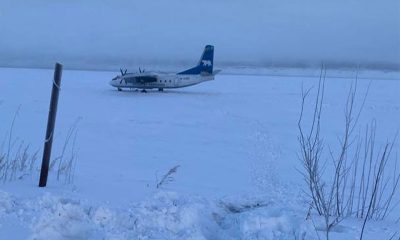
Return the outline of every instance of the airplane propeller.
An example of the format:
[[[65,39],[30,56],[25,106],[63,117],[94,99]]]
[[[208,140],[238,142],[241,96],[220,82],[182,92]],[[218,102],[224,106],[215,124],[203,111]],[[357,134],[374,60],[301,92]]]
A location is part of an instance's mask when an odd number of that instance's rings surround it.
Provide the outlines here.
[[[121,76],[120,84],[123,82],[121,81],[125,81],[126,84],[126,81],[124,77],[123,79],[124,74],[125,76],[127,72],[127,70],[126,68],[124,72],[122,69],[123,68],[120,68]]]
[[[127,69],[126,68],[124,72],[120,67],[121,76],[123,76],[127,73]]]

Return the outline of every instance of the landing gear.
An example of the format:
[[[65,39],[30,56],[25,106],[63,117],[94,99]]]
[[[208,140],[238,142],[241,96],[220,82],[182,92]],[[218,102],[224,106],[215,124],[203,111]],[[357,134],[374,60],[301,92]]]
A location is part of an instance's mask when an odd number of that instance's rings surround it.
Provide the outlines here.
[[[117,88],[118,91],[122,91],[122,89],[121,88]]]
[[[142,89],[141,92],[143,93],[147,93],[146,89]]]
[[[162,92],[163,90],[163,88],[158,88],[158,91]]]

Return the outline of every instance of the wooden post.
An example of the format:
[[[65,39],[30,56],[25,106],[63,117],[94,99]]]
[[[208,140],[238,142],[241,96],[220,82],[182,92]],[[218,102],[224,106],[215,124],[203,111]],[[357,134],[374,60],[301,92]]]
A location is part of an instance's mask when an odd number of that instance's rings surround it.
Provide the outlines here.
[[[47,179],[48,175],[51,152],[54,133],[54,129],[55,125],[57,109],[58,100],[60,88],[62,71],[62,66],[60,63],[56,63],[55,68],[54,77],[51,96],[50,106],[47,125],[46,136],[44,145],[44,149],[41,168],[39,187],[45,187],[47,183]]]

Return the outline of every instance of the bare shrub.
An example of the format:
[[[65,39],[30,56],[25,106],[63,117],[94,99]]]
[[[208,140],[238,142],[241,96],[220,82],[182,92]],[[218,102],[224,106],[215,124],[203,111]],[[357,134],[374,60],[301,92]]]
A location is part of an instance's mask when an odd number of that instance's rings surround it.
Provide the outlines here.
[[[398,232],[394,232],[396,233],[393,233],[391,237],[390,236],[389,240],[397,240],[395,239],[400,240],[400,234],[399,236]]]
[[[304,125],[303,118],[306,99],[312,89],[302,90],[302,100],[300,116],[298,122],[300,153],[300,158],[303,168],[301,172],[307,184],[306,194],[310,197],[310,209],[315,209],[319,215],[324,216],[326,229],[326,236],[328,240],[330,230],[345,218],[351,216],[364,219],[364,227],[367,220],[383,220],[393,209],[393,198],[398,188],[400,176],[396,166],[393,172],[387,175],[387,166],[396,137],[392,141],[388,141],[377,151],[375,142],[377,126],[375,120],[366,126],[364,135],[356,134],[355,130],[369,90],[369,86],[360,106],[356,111],[355,105],[357,90],[357,79],[350,89],[346,100],[344,112],[344,131],[339,140],[339,151],[335,154],[331,147],[324,144],[323,136],[321,136],[321,117],[323,106],[326,71],[322,66],[318,84],[317,93],[313,106],[312,119],[307,130]],[[324,174],[327,169],[329,170],[331,174]]]
[[[76,140],[78,132],[78,124],[80,120],[79,117],[69,129],[61,151],[60,155],[54,158],[50,163],[49,167],[50,171],[56,171],[57,175],[57,181],[60,181],[62,177],[65,184],[73,183],[74,171],[77,159]],[[54,167],[57,166],[57,169]]]
[[[157,183],[156,188],[160,188],[162,186],[166,185],[174,180],[174,175],[177,171],[180,166],[181,165],[176,165],[176,166],[172,168],[165,174],[163,176],[160,181],[157,181]]]
[[[10,129],[0,148],[0,178],[3,182],[10,181],[23,178],[25,176],[30,174],[33,170],[35,163],[37,159],[38,150],[31,154],[29,153],[30,145],[19,139],[18,137],[14,137],[13,132],[15,123],[20,110],[20,106],[15,113],[12,121],[10,127]]]

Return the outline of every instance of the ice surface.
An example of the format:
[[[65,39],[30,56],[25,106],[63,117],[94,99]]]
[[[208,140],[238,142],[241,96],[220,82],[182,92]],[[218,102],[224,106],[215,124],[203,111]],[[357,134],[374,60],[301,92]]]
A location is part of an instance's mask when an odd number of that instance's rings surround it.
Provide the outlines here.
[[[256,76],[236,75],[218,75],[216,80],[188,88],[144,93],[132,91],[118,92],[107,84],[116,73],[107,72],[64,71],[54,143],[53,157],[60,153],[69,127],[79,118],[77,139],[78,155],[73,184],[67,185],[56,181],[54,171],[50,175],[48,187],[44,189],[37,188],[38,170],[23,179],[1,184],[0,203],[0,236],[10,236],[15,229],[18,233],[15,238],[52,239],[128,239],[134,236],[174,239],[234,239],[241,238],[289,239],[306,234],[307,239],[317,239],[312,221],[306,221],[307,205],[301,195],[304,184],[298,169],[297,119],[299,114],[301,87],[314,87],[318,79],[311,77]],[[51,70],[13,69],[0,69],[0,132],[4,137],[9,130],[16,109],[20,106],[12,135],[32,144],[32,149],[42,149],[48,110],[52,74]],[[360,121],[361,127],[375,118],[378,124],[377,144],[383,143],[400,129],[400,107],[397,98],[400,88],[400,80],[367,79],[358,80],[358,96],[361,100],[370,82],[371,87]],[[326,83],[326,97],[323,116],[323,133],[327,135],[326,142],[334,144],[343,130],[343,107],[352,78],[329,78]],[[378,233],[389,237],[399,226],[390,217],[386,222],[368,223],[367,239],[375,239]],[[361,223],[356,219],[348,219],[332,233],[337,240],[358,236]],[[157,181],[175,165],[180,165],[173,182],[156,190]],[[322,220],[315,216],[317,227],[322,227]],[[396,155],[400,145],[397,141],[394,150]]]

